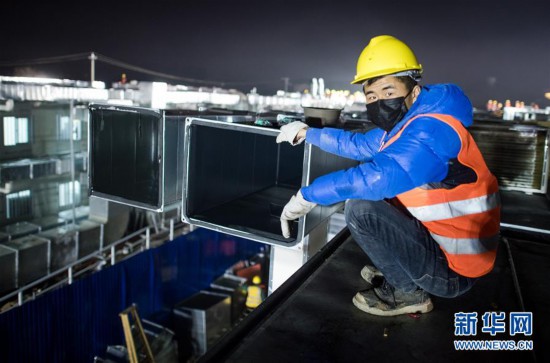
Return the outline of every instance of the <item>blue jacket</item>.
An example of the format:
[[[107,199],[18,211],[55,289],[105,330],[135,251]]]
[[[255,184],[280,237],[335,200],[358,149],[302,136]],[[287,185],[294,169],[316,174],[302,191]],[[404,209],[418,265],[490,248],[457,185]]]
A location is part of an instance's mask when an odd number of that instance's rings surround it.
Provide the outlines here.
[[[423,87],[416,101],[401,121],[386,135],[382,129],[377,128],[364,134],[329,128],[318,129],[309,128],[306,134],[306,141],[328,152],[362,162],[357,167],[335,172],[319,177],[308,186],[302,188],[302,194],[306,200],[323,205],[328,205],[348,199],[380,200],[392,197],[427,183],[442,181],[447,176],[449,160],[457,157],[461,144],[458,134],[446,123],[430,117],[420,117],[410,124],[396,141],[379,153],[381,142],[385,142],[399,131],[410,118],[419,114],[436,113],[451,115],[460,121],[466,128],[473,123],[473,108],[468,98],[458,86],[450,84],[438,84]]]

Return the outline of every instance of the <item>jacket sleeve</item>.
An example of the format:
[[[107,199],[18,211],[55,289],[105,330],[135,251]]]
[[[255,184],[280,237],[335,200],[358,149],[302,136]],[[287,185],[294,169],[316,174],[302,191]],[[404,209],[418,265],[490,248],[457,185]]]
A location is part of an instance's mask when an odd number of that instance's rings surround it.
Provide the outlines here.
[[[313,128],[309,128],[306,133],[306,141],[318,147],[327,152],[347,158],[361,161],[368,160],[378,151],[383,133],[382,129],[375,129],[365,133],[347,131],[331,128],[325,128],[319,129]]]
[[[448,159],[455,158],[460,150],[461,144],[458,134],[448,125],[441,121],[426,116],[415,120],[406,128],[398,139],[382,151],[377,153],[369,160],[356,167],[331,173],[320,177],[313,181],[310,186],[302,188],[302,194],[306,200],[323,205],[328,205],[349,199],[381,200],[385,198],[391,198],[401,193],[430,182],[438,182],[443,180],[448,173]]]

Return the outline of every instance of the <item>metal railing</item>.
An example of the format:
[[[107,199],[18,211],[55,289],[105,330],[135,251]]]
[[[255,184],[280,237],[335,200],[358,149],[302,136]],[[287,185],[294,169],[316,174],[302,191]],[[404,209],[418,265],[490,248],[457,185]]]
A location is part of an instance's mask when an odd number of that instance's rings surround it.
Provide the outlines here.
[[[111,266],[115,265],[117,261],[117,252],[124,257],[117,262],[122,261],[143,251],[151,248],[151,241],[155,235],[151,235],[151,225],[138,230],[94,252],[55,271],[49,273],[45,276],[26,285],[12,292],[0,297],[0,306],[17,298],[17,304],[6,308],[0,314],[23,304],[28,300],[32,300],[38,296],[66,284],[70,285],[79,276],[93,270],[100,270],[109,260]],[[174,218],[171,218],[169,226],[169,241],[174,240],[174,230],[185,225],[182,221],[176,224]],[[25,298],[25,292],[36,288],[52,279],[65,275],[62,279],[38,291],[34,291]],[[88,266],[81,268],[77,268],[95,260],[97,260]],[[124,248],[116,248],[124,244]],[[137,237],[140,237],[135,241],[131,241]]]

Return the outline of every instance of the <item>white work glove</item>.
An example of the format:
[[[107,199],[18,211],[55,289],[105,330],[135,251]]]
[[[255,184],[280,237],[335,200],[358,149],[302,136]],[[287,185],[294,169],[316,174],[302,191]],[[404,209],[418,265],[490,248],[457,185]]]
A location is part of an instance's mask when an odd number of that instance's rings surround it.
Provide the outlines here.
[[[280,134],[276,137],[276,143],[287,142],[294,146],[299,144],[305,140],[305,137],[299,139],[295,141],[297,135],[300,130],[308,128],[308,125],[300,121],[296,121],[283,126],[280,129]]]
[[[295,220],[311,211],[317,204],[308,201],[303,198],[301,191],[298,191],[296,195],[291,197],[290,201],[286,204],[283,210],[280,218],[281,224],[282,235],[286,238],[290,238],[290,228],[289,221]]]

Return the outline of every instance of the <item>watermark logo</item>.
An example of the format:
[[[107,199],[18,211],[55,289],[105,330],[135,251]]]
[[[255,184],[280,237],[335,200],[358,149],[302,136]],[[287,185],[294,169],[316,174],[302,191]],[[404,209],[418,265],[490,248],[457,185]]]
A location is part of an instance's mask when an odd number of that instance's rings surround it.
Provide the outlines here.
[[[532,336],[532,312],[510,312],[510,335],[513,336],[517,334],[522,334],[526,336]]]
[[[455,336],[475,336],[477,333],[477,323],[478,319],[477,316],[477,312],[463,313],[465,312],[454,313],[455,319]]]
[[[494,336],[498,333],[505,333],[506,330],[505,321],[504,322],[506,316],[504,312],[487,312],[482,315],[483,325],[481,329],[481,333],[488,333],[492,336]]]
[[[533,335],[533,316],[532,312],[510,312],[507,322],[505,312],[485,312],[481,317],[481,333],[490,335],[492,337],[505,333],[508,329],[510,336],[520,335],[529,336]],[[533,340],[528,340],[454,340],[455,350],[533,350]],[[469,337],[477,336],[478,316],[478,312],[459,312],[454,314],[454,336]]]

